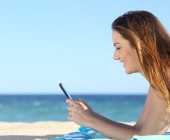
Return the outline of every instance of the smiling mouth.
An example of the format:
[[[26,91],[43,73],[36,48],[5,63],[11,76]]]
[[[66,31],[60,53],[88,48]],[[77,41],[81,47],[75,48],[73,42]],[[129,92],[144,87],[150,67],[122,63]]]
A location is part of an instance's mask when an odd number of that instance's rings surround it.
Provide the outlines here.
[[[126,63],[125,61],[120,62],[124,64],[123,66],[125,67]]]

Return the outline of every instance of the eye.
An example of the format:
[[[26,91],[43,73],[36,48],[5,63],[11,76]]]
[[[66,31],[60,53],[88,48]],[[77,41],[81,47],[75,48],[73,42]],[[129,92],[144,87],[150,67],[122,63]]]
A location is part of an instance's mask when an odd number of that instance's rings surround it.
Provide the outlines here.
[[[116,50],[120,50],[122,48],[119,47],[117,48],[116,49]]]

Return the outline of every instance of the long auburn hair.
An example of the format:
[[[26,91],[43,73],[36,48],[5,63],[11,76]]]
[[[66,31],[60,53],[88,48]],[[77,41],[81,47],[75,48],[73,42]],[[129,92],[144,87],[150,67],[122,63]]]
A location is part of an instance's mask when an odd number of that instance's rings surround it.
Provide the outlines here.
[[[146,77],[146,78],[155,91],[159,91],[160,92],[156,92],[159,97],[165,101],[167,106],[170,106],[170,37],[168,33],[161,23],[160,22],[152,13],[145,11],[129,11],[116,19],[112,24],[112,29],[118,31],[125,39],[129,40],[132,46],[136,49],[140,63]]]

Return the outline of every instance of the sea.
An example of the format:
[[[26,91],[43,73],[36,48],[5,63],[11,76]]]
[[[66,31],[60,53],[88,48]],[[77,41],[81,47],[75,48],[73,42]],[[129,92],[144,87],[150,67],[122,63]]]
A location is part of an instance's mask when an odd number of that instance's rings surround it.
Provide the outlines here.
[[[44,95],[0,95],[0,122],[26,122],[28,123],[42,121],[59,121],[63,122],[66,121],[70,121],[67,119],[68,113],[66,101],[66,97],[63,95],[46,95],[42,94]],[[72,95],[73,100],[77,100],[80,98],[87,102],[91,107],[94,111],[112,120],[119,121],[128,122],[137,121],[140,114],[144,106],[145,101],[146,99],[146,95],[109,95],[105,94],[101,95],[87,95],[83,94],[85,95]]]

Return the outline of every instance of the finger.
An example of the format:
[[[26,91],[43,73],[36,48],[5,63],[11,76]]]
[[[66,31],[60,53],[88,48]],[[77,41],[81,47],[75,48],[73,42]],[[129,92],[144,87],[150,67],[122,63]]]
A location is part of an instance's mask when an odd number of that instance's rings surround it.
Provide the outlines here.
[[[77,113],[75,112],[71,112],[73,111],[69,112],[69,114],[68,114],[72,119],[76,117],[77,115]]]
[[[72,117],[68,116],[67,119],[71,121],[72,121]]]
[[[67,116],[68,119],[72,121],[75,121],[76,120],[75,116],[76,118],[77,114],[73,112],[69,112],[69,116]]]
[[[84,104],[88,106],[88,105],[85,101],[80,98],[78,101],[83,103]]]
[[[70,104],[71,100],[70,102],[71,99],[67,99],[66,102],[68,104]]]
[[[85,109],[90,108],[88,104],[84,101],[81,99],[77,100],[80,102],[78,103],[82,105],[81,106]]]
[[[78,111],[78,108],[73,106],[69,106],[66,108],[70,111],[74,112]]]
[[[77,106],[79,104],[74,101],[75,100],[69,99],[68,99],[67,98],[66,103],[72,106]]]
[[[82,102],[79,102],[79,103],[83,109],[87,110],[88,108],[89,107]]]
[[[83,103],[82,105],[82,102],[78,101],[74,101],[76,102],[78,106],[76,106],[77,108],[82,107]]]
[[[68,106],[67,109],[70,111],[72,111],[72,106]]]
[[[72,117],[72,112],[69,112],[69,116]]]

